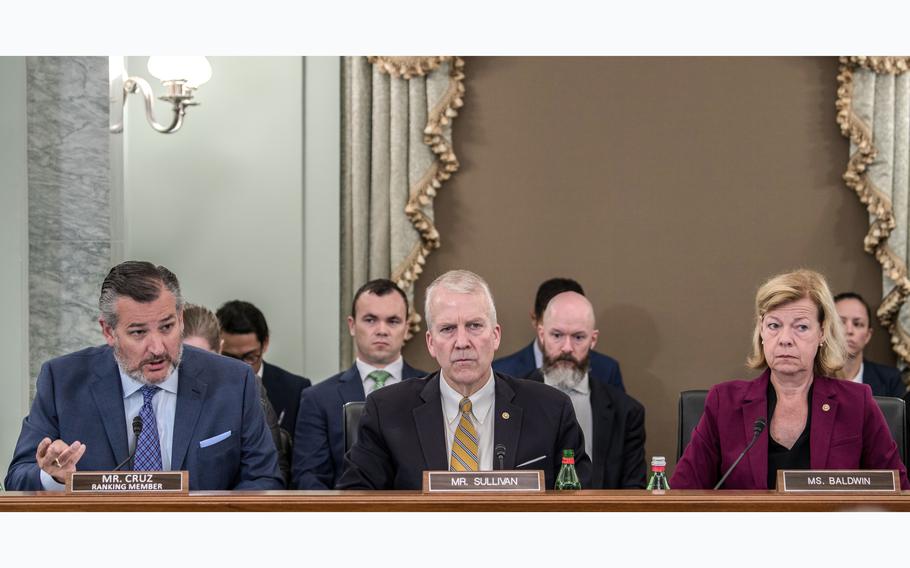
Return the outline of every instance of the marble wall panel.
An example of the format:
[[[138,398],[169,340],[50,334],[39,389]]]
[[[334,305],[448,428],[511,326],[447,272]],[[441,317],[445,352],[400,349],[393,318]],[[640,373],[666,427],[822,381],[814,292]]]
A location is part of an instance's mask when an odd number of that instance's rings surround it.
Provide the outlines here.
[[[27,62],[28,165],[29,199],[29,295],[31,392],[41,364],[49,359],[102,341],[97,322],[97,300],[100,284],[110,267],[111,254],[110,137],[108,130],[108,59],[104,57],[28,57]]]

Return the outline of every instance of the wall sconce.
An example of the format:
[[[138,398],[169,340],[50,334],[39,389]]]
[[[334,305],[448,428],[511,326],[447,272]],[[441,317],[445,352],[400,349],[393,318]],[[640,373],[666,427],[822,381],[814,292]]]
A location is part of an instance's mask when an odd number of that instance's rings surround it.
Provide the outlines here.
[[[155,120],[153,112],[153,92],[148,82],[140,77],[128,77],[123,79],[121,108],[125,107],[128,95],[139,91],[144,96],[146,117],[151,127],[162,133],[174,133],[182,126],[187,107],[201,104],[193,101],[195,90],[210,79],[212,75],[211,65],[205,57],[152,56],[148,61],[148,70],[150,74],[162,81],[167,93],[157,98],[172,104],[173,117],[170,125],[162,125]],[[120,122],[109,127],[112,133],[122,133],[124,121],[122,116]]]

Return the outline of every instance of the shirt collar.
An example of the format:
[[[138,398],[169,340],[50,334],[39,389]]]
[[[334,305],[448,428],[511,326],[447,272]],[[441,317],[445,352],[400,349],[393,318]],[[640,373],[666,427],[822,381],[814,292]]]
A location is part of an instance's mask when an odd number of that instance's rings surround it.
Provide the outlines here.
[[[124,398],[127,398],[140,389],[144,384],[130,377],[124,371],[118,364],[118,369],[120,376]],[[176,366],[165,380],[155,385],[165,391],[176,394],[178,387],[178,369]]]
[[[381,369],[389,373],[391,377],[397,380],[401,380],[403,372],[403,357],[399,356],[396,360],[385,367]],[[380,370],[379,368],[371,365],[359,359],[359,356],[355,362],[359,373],[362,380],[366,380],[370,373],[376,370]]]
[[[257,373],[256,371],[256,375],[261,379],[263,378],[264,369],[265,363],[266,362],[262,361],[259,369]]]
[[[472,414],[479,424],[483,425],[495,401],[495,382],[492,368],[487,381],[484,386],[469,397],[472,404]],[[455,390],[445,381],[442,371],[440,371],[440,389],[444,413],[447,423],[452,424],[460,418],[460,405],[463,395]]]
[[[535,361],[536,368],[538,369],[542,368],[543,364],[543,354],[541,349],[537,338],[535,338],[532,343],[533,343],[533,349]]]
[[[590,387],[589,374],[586,372],[581,380],[574,387],[568,388],[557,386],[552,382],[546,374],[544,374],[544,383],[565,392],[570,393],[578,393],[584,395],[590,395]]]

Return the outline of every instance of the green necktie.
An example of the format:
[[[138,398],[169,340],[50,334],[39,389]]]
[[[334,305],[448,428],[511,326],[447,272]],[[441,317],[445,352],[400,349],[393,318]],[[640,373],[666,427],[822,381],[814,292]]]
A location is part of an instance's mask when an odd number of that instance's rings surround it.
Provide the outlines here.
[[[385,371],[381,370],[375,370],[369,374],[367,378],[373,380],[375,385],[371,392],[379,389],[383,387],[385,383],[391,376],[391,374]]]

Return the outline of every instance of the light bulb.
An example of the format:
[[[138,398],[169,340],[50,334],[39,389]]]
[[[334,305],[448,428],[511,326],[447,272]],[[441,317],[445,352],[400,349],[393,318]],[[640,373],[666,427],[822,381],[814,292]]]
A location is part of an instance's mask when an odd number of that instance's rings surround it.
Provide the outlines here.
[[[212,75],[212,69],[206,57],[200,56],[151,56],[148,61],[148,72],[162,81],[184,80],[189,87],[196,88],[208,81]]]

